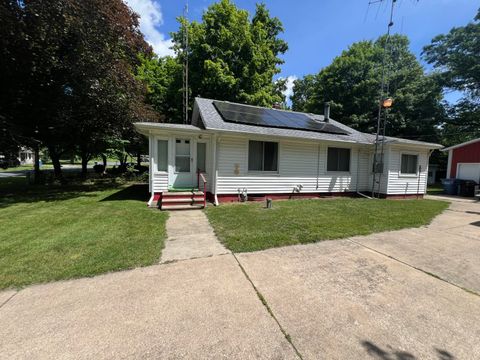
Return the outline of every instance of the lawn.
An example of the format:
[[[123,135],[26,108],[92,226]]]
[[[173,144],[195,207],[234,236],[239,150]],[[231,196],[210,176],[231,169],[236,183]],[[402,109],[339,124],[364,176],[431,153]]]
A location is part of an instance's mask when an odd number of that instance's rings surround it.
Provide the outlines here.
[[[227,248],[235,252],[247,252],[288,245],[308,243],[330,239],[335,239],[405,228],[417,227],[428,224],[433,218],[448,207],[448,202],[429,200],[388,200],[346,199],[340,199],[279,201],[273,202],[273,209],[266,209],[264,203],[227,204],[216,207],[208,207],[205,211],[217,235]]]
[[[64,187],[26,187],[23,178],[8,178],[0,180],[0,289],[12,287],[21,287],[29,284],[94,275],[106,272],[149,265],[158,261],[166,234],[165,224],[168,214],[147,208],[148,186],[142,185],[130,185],[116,186],[111,184],[97,185],[83,185]]]

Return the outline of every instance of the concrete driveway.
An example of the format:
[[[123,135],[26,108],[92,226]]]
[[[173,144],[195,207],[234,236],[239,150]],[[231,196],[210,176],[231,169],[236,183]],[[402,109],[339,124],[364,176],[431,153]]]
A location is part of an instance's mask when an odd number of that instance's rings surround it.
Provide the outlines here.
[[[186,260],[90,278],[33,286],[19,292],[9,291],[0,293],[0,357],[19,359],[36,358],[159,358],[164,359],[197,358],[332,359],[480,359],[480,226],[480,205],[476,203],[453,203],[451,207],[428,227],[263,251],[254,253],[218,255],[200,259]]]

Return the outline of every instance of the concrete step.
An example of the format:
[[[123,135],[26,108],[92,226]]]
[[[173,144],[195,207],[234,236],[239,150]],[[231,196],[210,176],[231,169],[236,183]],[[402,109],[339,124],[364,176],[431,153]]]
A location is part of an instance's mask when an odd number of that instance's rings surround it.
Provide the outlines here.
[[[204,208],[203,203],[201,204],[190,204],[176,205],[166,204],[162,204],[161,209],[162,210],[191,210],[200,209]]]
[[[164,198],[161,200],[162,204],[165,203],[179,203],[183,202],[187,203],[196,202],[202,202],[204,201],[203,197],[171,197],[167,198]]]
[[[196,192],[190,191],[192,192],[163,192],[162,196],[165,198],[166,197],[174,197],[199,196],[204,196],[204,192],[200,191],[194,191]]]

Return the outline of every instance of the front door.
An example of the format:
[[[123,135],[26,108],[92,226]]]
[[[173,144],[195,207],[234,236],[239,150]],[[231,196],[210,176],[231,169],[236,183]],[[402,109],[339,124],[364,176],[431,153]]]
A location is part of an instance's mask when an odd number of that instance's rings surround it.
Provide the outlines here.
[[[174,188],[189,188],[194,187],[195,171],[194,166],[192,146],[192,140],[187,138],[176,138],[175,143],[174,154],[175,158],[173,180],[173,184],[172,184]]]

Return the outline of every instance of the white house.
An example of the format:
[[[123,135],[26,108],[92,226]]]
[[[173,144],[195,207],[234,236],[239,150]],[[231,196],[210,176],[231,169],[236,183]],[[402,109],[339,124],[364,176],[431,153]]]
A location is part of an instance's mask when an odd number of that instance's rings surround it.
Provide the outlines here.
[[[426,190],[429,156],[434,149],[440,149],[442,145],[389,137],[385,137],[384,146],[383,167],[379,167],[375,180],[373,174],[374,135],[359,132],[326,116],[263,108],[201,98],[195,98],[191,125],[140,122],[135,124],[136,130],[149,137],[150,173],[149,187],[151,194],[149,206],[159,205],[163,209],[175,209],[184,206],[204,207],[204,196],[215,203],[265,196],[273,198],[308,197],[319,197],[327,195],[371,194],[372,189],[384,197],[399,197],[422,196]]]

